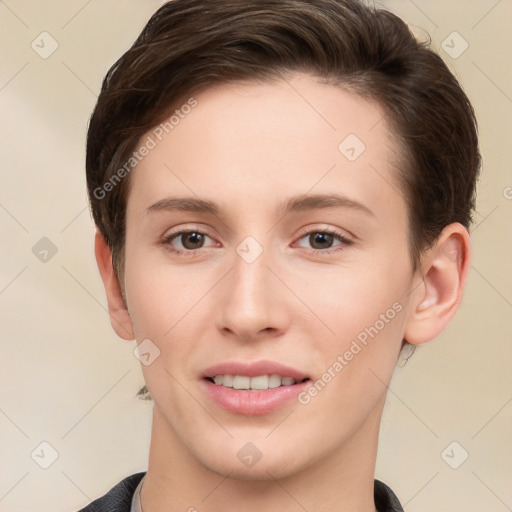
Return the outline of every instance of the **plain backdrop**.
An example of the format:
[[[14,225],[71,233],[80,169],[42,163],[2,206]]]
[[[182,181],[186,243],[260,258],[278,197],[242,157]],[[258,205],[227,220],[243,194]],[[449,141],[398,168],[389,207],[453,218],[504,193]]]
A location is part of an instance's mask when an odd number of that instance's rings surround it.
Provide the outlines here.
[[[63,512],[76,510],[101,495],[128,474],[147,469],[152,403],[135,398],[143,382],[139,361],[133,356],[134,343],[120,340],[110,326],[105,297],[93,254],[94,227],[87,206],[84,164],[86,127],[104,76],[111,64],[131,45],[149,17],[162,2],[154,0],[56,0],[50,1],[0,0],[0,117],[1,121],[0,252],[1,377],[0,398],[0,512]],[[395,489],[407,512],[504,512],[512,509],[511,383],[512,283],[512,177],[511,173],[512,75],[510,66],[512,9],[511,0],[446,1],[442,0],[389,0],[380,3],[400,15],[423,38],[428,31],[436,48],[463,85],[478,114],[483,165],[478,191],[478,212],[472,232],[473,260],[465,297],[456,318],[439,338],[419,348],[404,367],[398,366],[391,385],[382,424],[376,475]]]

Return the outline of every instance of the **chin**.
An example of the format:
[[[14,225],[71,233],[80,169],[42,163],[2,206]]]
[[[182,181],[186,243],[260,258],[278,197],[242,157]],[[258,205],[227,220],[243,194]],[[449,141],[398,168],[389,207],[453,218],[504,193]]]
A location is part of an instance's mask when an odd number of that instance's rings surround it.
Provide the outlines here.
[[[245,467],[237,459],[234,463],[232,459],[208,461],[203,462],[208,469],[224,477],[228,477],[233,480],[252,481],[268,481],[285,478],[291,476],[300,470],[295,460],[292,466],[281,460],[276,459],[263,461],[263,456],[253,467]],[[293,458],[290,454],[289,460]]]
[[[207,451],[201,449],[193,451],[197,461],[209,470],[225,477],[229,475],[229,479],[253,481],[269,481],[289,477],[306,469],[308,465],[313,464],[316,457],[307,450],[304,445],[298,451],[295,443],[286,443],[286,439],[264,440],[255,439],[254,444],[249,441],[236,437],[227,443],[217,444],[211,444]]]

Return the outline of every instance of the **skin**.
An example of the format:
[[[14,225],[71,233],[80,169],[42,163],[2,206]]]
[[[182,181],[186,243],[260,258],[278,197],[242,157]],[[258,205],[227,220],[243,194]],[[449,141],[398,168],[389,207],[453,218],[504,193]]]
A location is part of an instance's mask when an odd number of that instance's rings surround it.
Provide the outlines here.
[[[432,248],[424,253],[420,267],[414,274],[409,254],[407,209],[396,176],[396,147],[380,106],[334,86],[325,85],[309,75],[296,74],[271,83],[241,83],[208,88],[194,95],[198,104],[134,169],[128,201],[124,286],[126,304],[111,264],[111,253],[101,234],[96,235],[96,257],[107,295],[112,325],[122,339],[151,340],[161,353],[149,366],[141,366],[154,406],[149,465],[142,492],[142,506],[146,512],[197,510],[202,511],[255,510],[375,511],[373,484],[379,426],[385,397],[404,337],[412,344],[424,343],[442,332],[459,306],[469,266],[470,244],[467,230],[459,224],[447,225]],[[353,340],[397,302],[402,308],[306,406],[295,400],[268,414],[250,417],[221,409],[207,397],[200,387],[200,372],[210,365],[229,360],[245,361],[272,360],[297,368],[316,381],[349,349]],[[281,214],[278,209],[284,200],[299,194],[340,194],[367,207],[371,213],[347,205]],[[184,211],[146,211],[149,206],[169,196],[207,199],[219,205],[219,214]],[[367,149],[352,163],[337,148],[348,134],[357,134]],[[247,263],[235,249],[249,235],[264,249],[255,262]],[[249,441],[263,454],[251,469],[242,464],[236,454]],[[163,238],[182,229],[206,233],[202,247],[185,235],[166,243]],[[317,241],[307,233],[321,233],[327,228],[338,231],[351,242]],[[169,249],[196,251],[193,257],[173,252]]]

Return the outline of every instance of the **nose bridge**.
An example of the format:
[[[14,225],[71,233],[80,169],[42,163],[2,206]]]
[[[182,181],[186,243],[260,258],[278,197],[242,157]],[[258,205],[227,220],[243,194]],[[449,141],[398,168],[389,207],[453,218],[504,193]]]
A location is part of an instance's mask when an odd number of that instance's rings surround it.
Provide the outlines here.
[[[264,249],[253,237],[247,237],[244,241],[239,244],[236,249],[236,255],[233,259],[233,294],[239,295],[239,299],[251,302],[259,301],[265,297],[265,290],[268,290],[268,278],[270,273],[267,267],[269,263],[269,251]],[[260,306],[264,306],[263,302]]]
[[[232,270],[229,277],[223,303],[221,308],[220,327],[231,331],[241,337],[249,339],[255,337],[259,332],[272,329],[279,331],[285,328],[287,317],[279,288],[279,284],[267,266],[272,266],[272,254],[269,248],[265,248],[254,236],[248,236],[236,246],[232,260]]]

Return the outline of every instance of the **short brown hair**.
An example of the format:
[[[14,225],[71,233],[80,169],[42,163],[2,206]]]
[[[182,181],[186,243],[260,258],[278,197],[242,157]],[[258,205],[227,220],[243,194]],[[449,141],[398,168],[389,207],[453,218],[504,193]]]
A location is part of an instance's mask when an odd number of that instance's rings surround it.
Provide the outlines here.
[[[384,109],[401,153],[401,164],[398,178],[408,207],[411,258],[415,269],[422,251],[434,241],[446,225],[456,221],[469,228],[475,200],[475,185],[480,166],[476,118],[470,102],[456,79],[441,58],[429,48],[429,43],[418,42],[401,19],[386,10],[372,8],[357,0],[261,0],[253,2],[242,0],[172,0],[161,7],[151,18],[133,45],[111,68],[106,75],[88,130],[86,165],[88,193],[94,221],[111,248],[114,269],[123,287],[126,209],[131,173],[113,186],[105,188],[136,148],[142,135],[160,123],[179,100],[204,87],[232,82],[273,80],[294,72],[305,72],[375,101]]]

